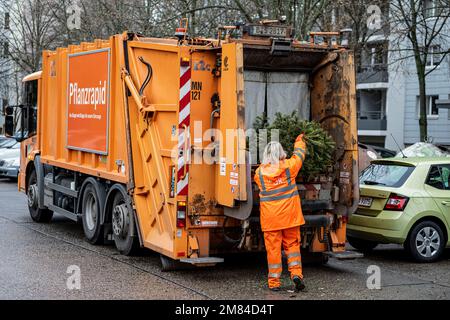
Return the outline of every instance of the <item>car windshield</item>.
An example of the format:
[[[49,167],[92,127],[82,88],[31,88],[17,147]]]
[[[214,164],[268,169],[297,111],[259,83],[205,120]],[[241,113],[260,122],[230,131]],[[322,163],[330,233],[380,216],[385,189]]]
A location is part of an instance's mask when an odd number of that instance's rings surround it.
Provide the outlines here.
[[[362,172],[360,176],[360,185],[375,185],[391,187],[399,187],[403,185],[413,171],[415,167],[399,164],[373,163]]]

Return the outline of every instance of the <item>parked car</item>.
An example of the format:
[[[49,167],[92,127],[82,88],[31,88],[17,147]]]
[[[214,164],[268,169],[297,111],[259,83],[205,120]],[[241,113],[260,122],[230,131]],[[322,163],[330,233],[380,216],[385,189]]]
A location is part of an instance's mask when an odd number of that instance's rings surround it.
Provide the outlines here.
[[[0,147],[0,178],[5,177],[13,179],[17,179],[19,171],[20,165],[20,144],[14,140],[15,143],[9,144],[5,147]]]
[[[0,144],[8,139],[8,138],[3,135],[0,135]]]
[[[371,161],[376,159],[381,158],[374,149],[370,146],[364,144],[358,143],[358,163],[359,173],[360,173],[366,168],[370,165]]]
[[[450,157],[450,154],[443,148],[438,146],[431,143],[417,142],[405,148],[401,151],[397,153],[396,157],[400,158],[409,157]]]
[[[352,246],[361,251],[368,251],[373,249],[380,243],[391,243],[402,244],[415,260],[421,262],[434,262],[442,255],[444,248],[450,246],[449,236],[450,232],[450,158],[442,158],[396,158],[375,160],[360,174],[360,197],[358,209],[354,214],[350,216],[347,231],[347,239]]]
[[[0,150],[4,148],[8,148],[16,144],[18,142],[14,139],[10,138],[6,138],[0,141]]]
[[[374,149],[379,155],[382,158],[388,158],[395,157],[397,154],[397,152],[393,150],[387,149],[382,147],[370,145],[370,147]]]

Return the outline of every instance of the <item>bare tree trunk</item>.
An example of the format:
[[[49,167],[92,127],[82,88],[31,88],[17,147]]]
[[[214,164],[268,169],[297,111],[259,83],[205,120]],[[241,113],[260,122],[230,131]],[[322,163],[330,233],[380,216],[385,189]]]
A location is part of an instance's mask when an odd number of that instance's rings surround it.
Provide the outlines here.
[[[425,71],[423,66],[421,62],[416,62],[418,72],[417,73],[419,85],[419,123],[420,137],[420,141],[424,142],[428,138],[427,107],[426,85],[425,76]]]

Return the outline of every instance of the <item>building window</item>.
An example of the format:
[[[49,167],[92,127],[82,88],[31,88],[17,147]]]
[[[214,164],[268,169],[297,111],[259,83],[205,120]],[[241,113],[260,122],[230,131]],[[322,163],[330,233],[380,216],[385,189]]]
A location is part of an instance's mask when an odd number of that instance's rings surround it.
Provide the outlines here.
[[[5,115],[5,110],[8,105],[8,99],[4,98],[2,100],[2,114]]]
[[[425,18],[429,18],[434,16],[434,1],[432,0],[423,0],[423,14]]]
[[[426,64],[427,67],[434,67],[438,66],[441,62],[442,58],[441,47],[438,45],[434,45],[429,47]]]
[[[364,65],[373,66],[378,65],[385,64],[387,59],[387,44],[384,42],[380,42],[378,43],[372,43],[368,44],[365,50],[363,59],[363,63]]]
[[[4,15],[4,29],[8,29],[10,28],[9,24],[10,26],[10,16],[9,12],[6,12]]]
[[[450,121],[450,109],[446,109],[448,110],[448,118]],[[450,101],[450,95],[449,93],[448,98]]]
[[[8,58],[9,54],[9,43],[5,41],[4,43],[3,41],[3,45],[2,56],[4,58]]]
[[[439,110],[436,105],[436,100],[438,100],[440,96],[436,95],[427,95],[426,98],[426,113],[428,118],[437,118],[439,115]],[[417,112],[419,119],[420,117],[420,96],[417,96]]]
[[[446,0],[424,0],[422,1],[423,9],[423,15],[425,18],[429,18],[440,17],[442,13],[443,8],[448,4]]]
[[[359,73],[368,72],[387,71],[387,66],[388,54],[387,56],[388,48],[388,42],[383,41],[381,42],[372,42],[367,44],[360,52],[361,56],[357,72]]]

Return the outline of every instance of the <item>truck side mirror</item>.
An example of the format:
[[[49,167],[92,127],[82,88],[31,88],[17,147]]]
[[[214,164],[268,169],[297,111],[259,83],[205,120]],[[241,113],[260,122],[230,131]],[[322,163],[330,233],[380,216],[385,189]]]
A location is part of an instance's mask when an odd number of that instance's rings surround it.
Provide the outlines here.
[[[5,117],[5,135],[9,137],[13,137],[14,135],[14,117],[6,112],[7,115]]]

